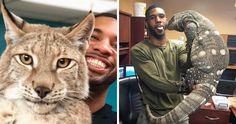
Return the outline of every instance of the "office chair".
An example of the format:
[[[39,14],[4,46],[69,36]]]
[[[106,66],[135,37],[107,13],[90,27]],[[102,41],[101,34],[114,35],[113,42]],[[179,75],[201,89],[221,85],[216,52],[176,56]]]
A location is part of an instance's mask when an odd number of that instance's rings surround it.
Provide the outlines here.
[[[119,110],[120,122],[121,120],[123,124],[136,124],[139,113],[143,108],[144,104],[143,104],[140,92],[140,89],[138,84],[138,80],[136,76],[131,76],[133,77],[127,77],[120,79],[119,84]]]

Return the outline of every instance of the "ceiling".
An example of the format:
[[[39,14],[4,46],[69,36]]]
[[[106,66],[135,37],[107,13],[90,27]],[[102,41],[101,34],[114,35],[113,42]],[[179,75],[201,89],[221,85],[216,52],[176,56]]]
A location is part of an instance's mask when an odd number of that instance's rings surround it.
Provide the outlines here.
[[[116,0],[44,0],[47,2],[43,2],[43,0],[35,0],[35,2],[32,1],[34,0],[5,0],[6,8],[7,6],[8,10],[12,12],[21,17],[25,17],[35,19],[45,20],[50,21],[68,23],[73,23],[73,24],[79,21],[85,17],[87,15],[91,8],[95,14],[103,12],[107,12],[115,14],[117,14],[117,4]],[[48,5],[44,3],[49,2]],[[63,2],[62,5],[58,3]],[[83,7],[85,9],[80,9]]]
[[[236,13],[235,0],[158,0],[157,3],[166,10],[166,11],[168,18],[171,18],[172,15],[180,11],[187,10],[192,9],[190,10],[195,10],[199,12],[208,18],[213,21],[218,28],[221,33],[226,34],[236,34],[235,26],[236,24]]]

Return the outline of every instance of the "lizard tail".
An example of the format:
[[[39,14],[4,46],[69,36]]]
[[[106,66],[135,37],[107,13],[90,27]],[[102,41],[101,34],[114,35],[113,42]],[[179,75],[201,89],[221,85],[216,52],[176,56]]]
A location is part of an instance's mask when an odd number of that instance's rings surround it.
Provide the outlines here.
[[[150,109],[148,105],[146,105],[147,116],[151,124],[172,124],[177,123],[188,117],[188,116],[203,104],[207,102],[210,97],[216,92],[216,88],[215,84],[209,83],[205,83],[201,84],[197,84],[200,86],[198,88],[194,90],[182,101],[172,110],[166,114],[162,116],[158,117],[156,117],[152,114]]]

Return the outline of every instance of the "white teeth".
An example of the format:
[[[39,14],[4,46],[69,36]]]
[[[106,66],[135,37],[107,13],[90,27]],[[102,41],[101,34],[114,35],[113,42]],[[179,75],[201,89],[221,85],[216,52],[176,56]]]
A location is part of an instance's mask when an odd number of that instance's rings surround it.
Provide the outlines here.
[[[163,30],[163,27],[157,27],[157,29],[162,30]]]
[[[105,68],[105,64],[101,61],[97,59],[91,58],[87,58],[87,62],[92,65],[100,68]]]

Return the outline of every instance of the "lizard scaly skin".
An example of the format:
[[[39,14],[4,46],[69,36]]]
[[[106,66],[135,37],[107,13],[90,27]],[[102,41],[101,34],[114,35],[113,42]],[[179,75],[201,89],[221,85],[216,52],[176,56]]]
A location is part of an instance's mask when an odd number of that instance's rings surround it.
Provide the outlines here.
[[[176,14],[172,17],[168,24],[167,28],[170,30],[175,30],[180,32],[184,32],[187,38],[187,42],[186,49],[188,52],[188,60],[192,65],[187,69],[185,77],[185,83],[188,83],[190,87],[194,84],[198,85],[196,89],[192,90],[190,94],[172,110],[166,114],[162,116],[158,117],[153,116],[148,105],[147,106],[148,118],[152,124],[172,124],[177,123],[187,117],[193,112],[201,105],[207,102],[210,97],[215,94],[218,81],[222,74],[224,70],[227,66],[229,61],[229,53],[227,48],[223,41],[223,39],[213,23],[208,19],[199,13],[195,11],[191,10],[187,10]]]

